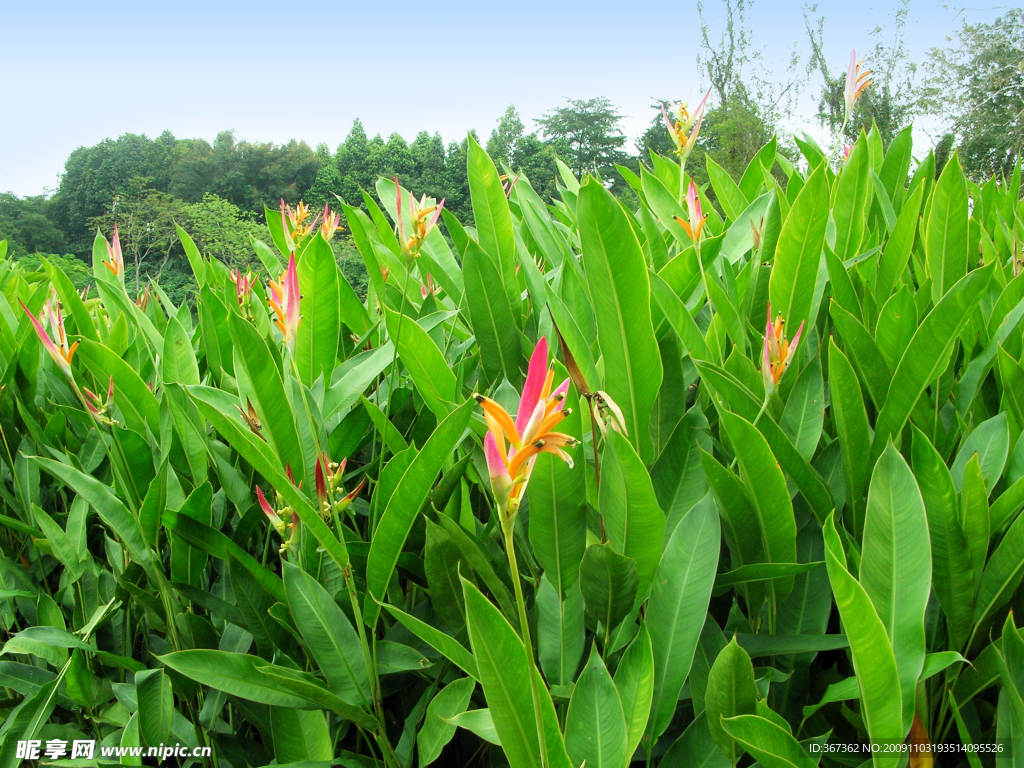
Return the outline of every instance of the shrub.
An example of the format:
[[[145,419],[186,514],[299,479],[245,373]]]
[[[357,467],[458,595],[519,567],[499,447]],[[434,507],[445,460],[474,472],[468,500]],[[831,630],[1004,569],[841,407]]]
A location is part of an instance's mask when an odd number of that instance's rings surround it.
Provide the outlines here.
[[[954,152],[936,181],[932,156],[912,174],[909,128],[884,153],[877,131],[861,136],[839,168],[807,141],[799,169],[766,144],[737,180],[709,161],[710,190],[697,190],[676,161],[659,156],[626,179],[640,203],[628,210],[596,179],[578,180],[562,165],[558,201],[544,206],[524,175],[505,180],[474,140],[467,146],[474,229],[382,178],[364,209],[344,208],[345,226],[366,270],[366,299],[351,287],[332,250],[333,218],[321,229],[299,210],[268,217],[271,246],[255,245],[274,284],[248,283],[180,235],[199,289],[195,313],[156,293],[138,306],[125,290],[115,245],[97,240],[94,294],[83,303],[61,263],[41,259],[38,273],[3,265],[0,340],[3,514],[0,541],[0,624],[5,632],[0,763],[14,765],[18,741],[99,739],[102,747],[171,744],[212,748],[205,760],[238,768],[271,764],[588,766],[861,764],[871,754],[820,754],[824,742],[919,750],[944,743],[1007,749],[1022,727],[1024,645],[1013,620],[1024,572],[1024,480],[1020,170],[980,187],[966,181]]]

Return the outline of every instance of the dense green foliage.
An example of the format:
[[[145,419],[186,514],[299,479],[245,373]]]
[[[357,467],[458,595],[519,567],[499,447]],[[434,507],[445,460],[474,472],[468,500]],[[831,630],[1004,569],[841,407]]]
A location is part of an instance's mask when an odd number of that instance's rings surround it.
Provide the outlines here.
[[[0,767],[15,766],[18,740],[95,738],[104,746],[176,743],[213,749],[206,765],[559,766],[845,766],[850,755],[820,754],[820,743],[1021,745],[1024,645],[1014,621],[1024,575],[1024,325],[1020,172],[979,186],[966,179],[955,153],[937,179],[931,154],[911,173],[911,131],[900,132],[887,150],[872,129],[835,168],[813,142],[800,140],[803,171],[767,143],[737,177],[705,157],[710,186],[700,192],[677,162],[661,155],[624,177],[636,202],[627,208],[596,179],[560,166],[555,200],[546,206],[525,174],[507,186],[485,150],[468,140],[465,167],[474,227],[385,178],[343,219],[370,281],[362,300],[336,265],[334,217],[318,228],[298,207],[270,217],[254,255],[276,281],[249,284],[176,230],[199,289],[196,306],[176,305],[158,288],[135,304],[116,243],[93,243],[94,294],[83,301],[59,262],[0,261],[0,625],[2,629]],[[979,765],[961,752],[945,765]]]

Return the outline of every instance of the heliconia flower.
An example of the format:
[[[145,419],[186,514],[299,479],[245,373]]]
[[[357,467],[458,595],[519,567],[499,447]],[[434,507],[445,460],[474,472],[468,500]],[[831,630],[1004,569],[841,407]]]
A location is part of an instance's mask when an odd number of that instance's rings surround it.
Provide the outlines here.
[[[43,309],[49,314],[49,324],[59,343],[53,341],[41,322],[34,316],[24,303],[19,301],[23,309],[28,316],[38,336],[44,347],[64,375],[70,379],[73,379],[70,364],[79,344],[77,341],[69,347],[59,303],[54,302]]]
[[[135,304],[144,312],[147,310],[150,297],[150,287],[147,285],[142,293],[141,292],[135,302]]]
[[[628,433],[623,413],[620,408],[606,391],[599,390],[594,393],[593,399],[596,403],[598,408],[597,413],[599,417],[597,422],[603,434],[607,434],[607,425],[611,427],[628,438]]]
[[[413,232],[407,237],[403,217],[403,199],[401,187],[396,175],[395,179],[396,195],[396,207],[399,237],[404,253],[411,258],[415,258],[419,256],[420,247],[431,230],[435,227],[445,203],[445,198],[435,205],[429,205],[425,195],[418,201],[410,193],[409,198],[409,213]]]
[[[426,299],[427,295],[439,295],[443,290],[442,286],[437,285],[433,282],[431,273],[427,273],[426,279],[426,283],[422,285],[420,290],[422,299]]]
[[[685,102],[671,103],[671,107],[675,120],[670,120],[666,107],[662,105],[663,121],[676,148],[674,151],[683,162],[692,153],[699,135],[707,100],[710,94],[710,87],[695,111],[691,114],[688,110]]]
[[[301,318],[299,313],[300,303],[295,256],[293,252],[289,259],[288,267],[278,280],[269,282],[271,293],[269,303],[276,316],[275,323],[280,330],[284,340],[289,347],[293,350],[298,326]]]
[[[314,477],[316,494],[318,501],[321,505],[326,505],[328,496],[327,481],[325,475],[325,462],[323,462],[321,457],[318,457],[315,463]]]
[[[860,68],[863,63],[863,57],[858,63],[855,48],[851,54],[851,58],[847,70],[844,91],[844,98],[847,120],[852,113],[856,101],[863,92],[872,82],[868,76],[873,73],[869,70],[861,72]]]
[[[239,306],[244,307],[249,304],[252,289],[255,279],[250,270],[243,276],[239,269],[232,269],[230,273],[231,280],[236,286],[236,296]]]
[[[113,402],[114,388],[114,379],[111,374],[105,402],[87,388],[82,388],[85,395],[83,400],[90,414],[98,421],[106,425],[110,425],[114,423],[111,419],[107,418],[106,414]]]
[[[499,177],[506,197],[510,196],[513,187],[518,180],[520,174],[518,174],[509,181],[507,174],[503,174]]]
[[[270,504],[267,500],[260,488],[257,485],[255,489],[257,495],[258,501],[263,512],[277,532],[283,537],[286,530],[286,524]]]
[[[552,453],[572,466],[572,459],[563,449],[575,446],[579,441],[568,435],[552,431],[571,411],[563,409],[565,394],[570,383],[568,378],[552,391],[554,370],[548,368],[548,348],[546,338],[542,336],[531,357],[526,380],[515,419],[497,402],[481,394],[473,395],[483,408],[489,431],[485,438],[484,446],[492,488],[504,525],[514,520],[538,453]]]
[[[123,280],[124,270],[124,262],[117,226],[115,223],[112,241],[105,241],[109,260],[102,262],[115,277]]]
[[[773,324],[771,317],[771,308],[769,302],[767,312],[767,322],[762,355],[762,374],[765,387],[766,396],[772,393],[790,364],[796,352],[804,326],[803,321],[791,342],[787,340],[784,328],[784,321],[780,312]]]
[[[852,145],[844,144],[842,148],[844,160],[849,159],[852,149]]]
[[[324,210],[320,222],[320,231],[325,240],[330,240],[337,231],[344,231],[340,224],[340,214],[331,212],[327,204],[325,202]]]
[[[675,217],[675,219],[683,228],[694,242],[699,242],[704,224],[707,216],[702,214],[701,205],[698,190],[694,182],[691,180],[686,199],[688,210],[689,222],[685,221],[680,217]]]

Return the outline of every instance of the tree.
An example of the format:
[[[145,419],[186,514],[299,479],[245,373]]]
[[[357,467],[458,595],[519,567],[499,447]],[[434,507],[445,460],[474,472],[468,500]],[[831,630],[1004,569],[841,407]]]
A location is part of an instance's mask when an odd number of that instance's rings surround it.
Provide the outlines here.
[[[446,191],[446,202],[445,207],[458,217],[465,223],[472,221],[472,210],[469,190],[467,165],[468,161],[468,138],[464,138],[461,142],[453,142],[449,143],[446,154],[444,187]],[[479,140],[474,130],[470,131],[470,135]]]
[[[149,188],[167,192],[175,143],[173,135],[165,131],[154,141],[143,135],[125,134],[117,139],[107,139],[92,147],[80,147],[72,152],[67,161],[54,202],[54,215],[57,225],[65,232],[71,249],[80,255],[86,255],[91,247],[92,237],[87,224],[90,219],[103,215],[112,198],[137,179],[146,178]]]
[[[0,194],[0,240],[7,240],[10,254],[21,255],[32,253],[62,254],[65,249],[65,239],[64,234],[49,217],[51,204],[43,196],[20,198],[10,193]]]
[[[511,165],[515,156],[518,144],[524,136],[524,126],[514,105],[509,105],[502,117],[498,119],[497,125],[492,131],[486,145],[486,151],[499,168],[500,164]]]
[[[916,82],[917,67],[909,58],[905,40],[909,0],[898,0],[892,11],[892,29],[879,25],[871,31],[875,44],[865,58],[865,66],[872,71],[872,83],[857,101],[842,138],[852,142],[865,130],[870,130],[873,124],[877,126],[885,147],[919,112],[920,94]],[[804,9],[804,22],[811,49],[807,67],[808,75],[817,69],[822,78],[817,117],[820,124],[834,134],[841,128],[845,117],[844,91],[846,75],[846,66],[832,74],[823,55],[824,16],[816,17],[816,5]]]
[[[948,47],[931,50],[930,55],[925,103],[935,112],[949,120],[960,160],[966,173],[979,181],[993,174],[1010,174],[1014,165],[1020,162],[1024,109],[1024,20],[1019,9],[1001,16],[991,23],[964,24],[957,37]]]
[[[330,204],[332,208],[337,208],[336,195],[342,192],[344,183],[336,165],[335,160],[326,144],[319,144],[316,151],[319,164],[316,177],[313,184],[303,197],[308,204],[315,209],[322,209],[325,204]]]
[[[348,135],[345,140],[338,148],[336,155],[336,163],[339,174],[343,180],[341,196],[350,205],[362,205],[360,189],[372,189],[372,174],[369,167],[370,145],[361,120],[355,119]]]
[[[557,156],[553,145],[540,140],[534,132],[519,138],[510,166],[517,172],[521,171],[526,175],[534,189],[542,199],[549,200],[557,196],[557,184],[560,177],[556,161]]]
[[[245,268],[256,261],[252,245],[253,238],[270,244],[267,229],[257,222],[255,215],[236,206],[214,194],[207,193],[200,202],[185,206],[179,223],[187,230],[203,253],[219,259],[232,267]]]
[[[623,162],[627,156],[623,149],[626,139],[621,128],[622,117],[614,106],[607,98],[599,97],[586,100],[567,99],[568,105],[556,109],[536,121],[546,138],[555,143],[556,150],[577,176],[596,171],[606,181],[618,180],[613,164]]]
[[[159,279],[170,258],[179,245],[175,227],[176,219],[183,218],[185,204],[168,194],[152,188],[150,179],[145,176],[129,180],[112,198],[103,214],[88,220],[89,227],[94,233],[97,228],[109,238],[117,225],[126,264],[126,283],[134,278],[134,291],[138,294],[142,282],[148,278]]]
[[[439,133],[435,133],[431,136],[428,132],[422,131],[417,136],[410,148],[414,163],[412,189],[419,195],[425,194],[439,200],[445,197],[446,191],[444,185],[446,157],[444,143]]]

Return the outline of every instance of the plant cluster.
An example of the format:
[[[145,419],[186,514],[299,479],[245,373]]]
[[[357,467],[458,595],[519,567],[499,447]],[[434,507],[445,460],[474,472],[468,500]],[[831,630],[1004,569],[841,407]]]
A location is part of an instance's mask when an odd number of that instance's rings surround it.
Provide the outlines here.
[[[0,687],[0,767],[17,765],[19,742],[93,739],[102,747],[172,744],[211,748],[206,765],[606,767],[895,764],[889,754],[827,752],[822,745],[865,743],[915,752],[917,766],[941,746],[1024,748],[1024,642],[1014,622],[1024,575],[1024,263],[1020,171],[979,186],[966,179],[954,153],[937,179],[931,154],[911,173],[911,130],[900,132],[885,152],[879,131],[863,132],[841,160],[800,139],[805,168],[796,167],[769,141],[736,179],[707,156],[708,188],[694,184],[685,167],[702,126],[703,106],[664,112],[673,153],[621,174],[638,203],[628,208],[596,178],[579,179],[560,163],[557,198],[546,205],[526,175],[501,168],[470,138],[466,174],[475,226],[466,226],[439,201],[381,177],[359,207],[314,211],[302,204],[267,212],[268,240],[252,243],[271,281],[204,255],[182,228],[176,232],[199,287],[196,306],[176,305],[157,284],[130,292],[119,236],[94,241],[91,294],[80,295],[59,263],[0,260]],[[367,270],[367,296],[361,300],[338,268],[330,242],[346,228]],[[995,753],[944,752],[944,764],[991,765]]]

